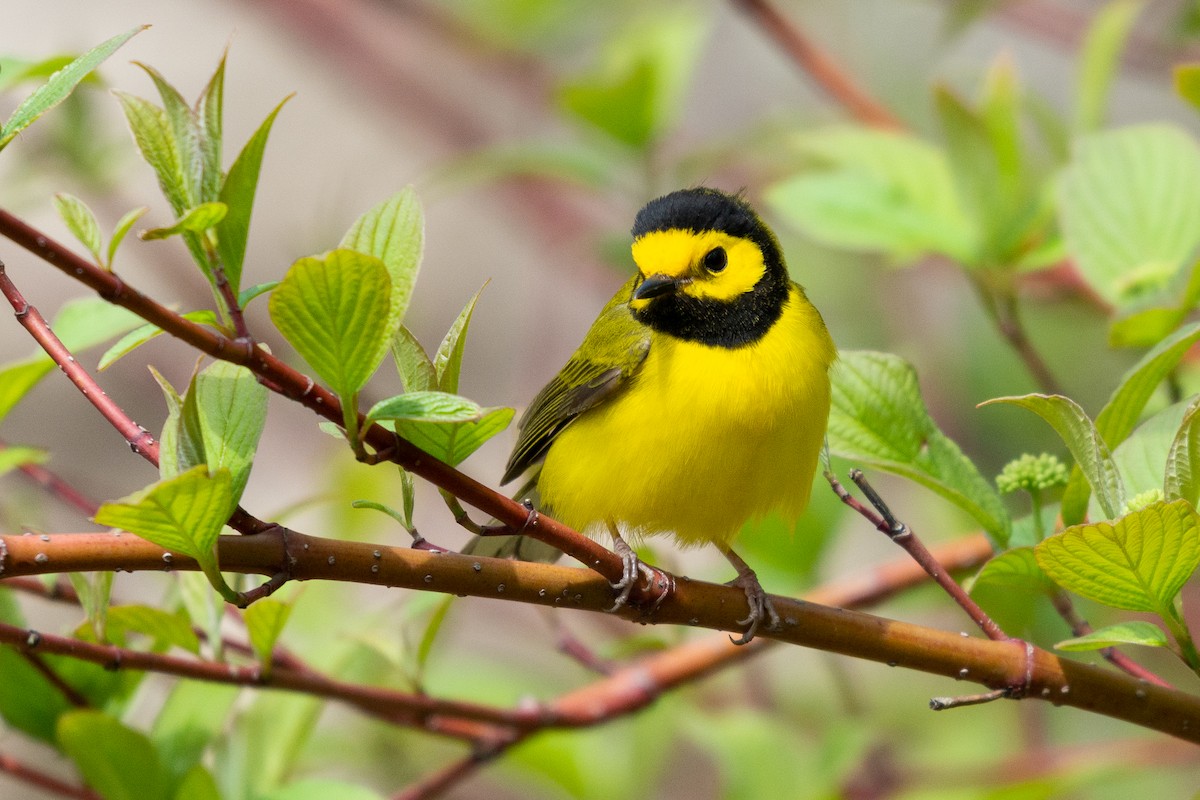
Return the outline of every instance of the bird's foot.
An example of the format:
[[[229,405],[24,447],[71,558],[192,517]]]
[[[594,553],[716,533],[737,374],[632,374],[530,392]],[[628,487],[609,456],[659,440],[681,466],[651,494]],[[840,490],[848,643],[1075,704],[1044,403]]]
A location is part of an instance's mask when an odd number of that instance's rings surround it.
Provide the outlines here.
[[[646,578],[646,588],[651,589],[657,576],[656,571],[641,561],[631,547],[622,539],[615,537],[614,550],[621,558],[623,563],[622,578],[618,581],[610,584],[617,594],[614,605],[606,611],[610,613],[616,612],[627,603],[640,575]]]
[[[744,633],[738,638],[729,637],[735,645],[744,645],[752,641],[763,621],[768,619],[767,630],[777,628],[781,621],[768,595],[761,585],[755,572],[747,567],[744,571],[739,569],[739,576],[725,585],[741,587],[745,593],[749,607],[748,617],[738,621],[738,625],[744,626]]]

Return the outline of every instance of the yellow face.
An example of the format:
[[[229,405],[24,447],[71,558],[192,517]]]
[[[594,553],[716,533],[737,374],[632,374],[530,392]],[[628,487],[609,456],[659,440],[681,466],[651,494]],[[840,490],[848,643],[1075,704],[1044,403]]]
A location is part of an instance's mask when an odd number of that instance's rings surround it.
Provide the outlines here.
[[[661,275],[678,279],[677,291],[698,299],[731,300],[753,289],[766,272],[762,251],[754,242],[719,231],[696,231],[672,229],[651,232],[635,240],[632,246],[632,255],[643,277]],[[633,309],[639,309],[654,301],[650,298],[631,301]]]

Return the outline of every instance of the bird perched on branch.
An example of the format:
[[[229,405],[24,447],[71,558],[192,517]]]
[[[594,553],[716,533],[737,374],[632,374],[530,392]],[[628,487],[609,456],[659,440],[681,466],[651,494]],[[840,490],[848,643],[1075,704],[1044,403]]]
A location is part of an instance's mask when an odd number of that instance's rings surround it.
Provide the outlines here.
[[[532,402],[521,421],[519,437],[502,480],[507,483],[533,467],[541,507],[568,526],[593,535],[607,529],[626,564],[615,609],[625,602],[640,572],[646,572],[622,536],[672,535],[682,547],[714,544],[734,566],[750,607],[740,643],[749,642],[763,621],[774,627],[780,620],[752,569],[730,547],[744,522],[776,509],[793,519],[806,508],[826,428],[830,402],[829,370],[837,353],[821,317],[800,286],[790,280],[776,237],[744,199],[705,187],[673,192],[650,202],[635,216],[632,251],[638,272],[607,304],[573,356]]]

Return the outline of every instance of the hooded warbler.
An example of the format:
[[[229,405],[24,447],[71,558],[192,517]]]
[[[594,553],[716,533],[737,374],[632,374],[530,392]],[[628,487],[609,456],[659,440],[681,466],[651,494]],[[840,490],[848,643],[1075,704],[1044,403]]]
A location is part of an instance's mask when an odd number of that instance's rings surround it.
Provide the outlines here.
[[[502,479],[505,484],[538,465],[534,479],[542,508],[567,525],[593,535],[607,528],[627,566],[615,609],[627,599],[641,566],[619,532],[634,536],[670,534],[684,547],[713,543],[739,572],[732,584],[744,588],[750,608],[741,642],[749,641],[765,617],[774,627],[779,620],[753,570],[729,547],[745,521],[776,509],[794,520],[806,507],[826,429],[830,400],[829,371],[837,352],[818,311],[789,277],[777,238],[744,199],[708,187],[680,190],[651,201],[635,216],[632,253],[638,272],[609,301],[566,366],[537,394],[520,422],[520,434]]]

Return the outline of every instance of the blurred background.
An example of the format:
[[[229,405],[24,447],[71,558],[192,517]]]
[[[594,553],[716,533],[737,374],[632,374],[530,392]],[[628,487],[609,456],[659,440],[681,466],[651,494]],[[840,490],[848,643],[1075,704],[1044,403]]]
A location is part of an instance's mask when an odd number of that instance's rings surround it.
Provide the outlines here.
[[[978,286],[946,256],[835,246],[780,200],[780,186],[812,162],[799,140],[808,133],[864,123],[786,52],[759,18],[738,2],[576,3],[547,0],[274,0],[180,3],[133,0],[89,4],[8,0],[0,8],[0,57],[31,60],[81,51],[135,24],[152,23],[100,69],[104,86],[154,98],[153,84],[132,60],[152,65],[193,99],[228,47],[225,110],[227,161],[279,101],[293,91],[270,136],[252,224],[243,285],[278,279],[296,258],[330,249],[358,215],[407,184],[415,185],[426,212],[425,257],[407,324],[432,351],[471,294],[487,283],[468,338],[461,393],[485,405],[523,407],[575,349],[596,314],[632,269],[627,229],[646,200],[677,187],[703,184],[746,192],[779,233],[793,274],[821,310],[840,348],[894,351],[915,364],[932,416],[989,478],[1020,452],[1064,451],[1046,426],[1016,411],[975,408],[983,400],[1040,388],[984,310]],[[784,649],[670,695],[645,713],[592,730],[540,736],[456,788],[452,797],[1185,797],[1200,776],[1171,745],[1156,753],[1148,735],[1109,720],[1032,704],[1001,704],[931,716],[926,699],[952,690],[944,681],[822,654]],[[777,8],[907,131],[936,145],[943,140],[934,87],[974,101],[997,64],[1011,66],[1039,126],[1070,118],[1078,101],[1082,43],[1101,2],[1041,1],[805,0]],[[421,681],[431,694],[507,703],[554,696],[590,678],[554,648],[563,624],[607,658],[624,658],[703,633],[647,629],[633,635],[618,621],[466,600],[454,602]],[[0,161],[0,205],[65,241],[71,240],[50,199],[65,190],[88,201],[106,230],[133,206],[150,206],[138,229],[173,221],[111,95],[92,86],[23,134]],[[275,398],[244,506],[315,534],[396,543],[405,535],[381,515],[349,509],[350,498],[395,499],[396,473],[361,467],[300,408]],[[399,592],[311,585],[293,591],[299,606],[283,639],[298,651],[363,679],[405,685],[408,656],[437,599]],[[1020,286],[1026,332],[1067,393],[1094,413],[1137,353],[1107,346],[1110,307],[1065,267],[1032,273]],[[4,438],[50,449],[52,467],[96,498],[119,498],[155,476],[61,379],[54,375],[5,421]],[[745,533],[745,554],[771,590],[790,594],[897,556],[898,551],[818,488],[813,508],[794,534],[771,519]],[[1139,9],[1111,84],[1106,126],[1165,120],[1197,133],[1197,116],[1172,89],[1171,65],[1200,57],[1200,14],[1191,2],[1146,2]],[[332,706],[304,734],[287,774],[339,777],[393,792],[458,754],[454,745],[378,724]],[[195,356],[163,337],[102,373],[102,385],[147,429],[159,431],[166,413],[147,361],[182,387]],[[145,293],[189,311],[212,300],[178,239],[124,245],[116,270]],[[895,510],[933,543],[971,533],[972,522],[928,491],[879,475]],[[46,317],[83,289],[7,244],[0,257]],[[79,530],[81,520],[43,504],[11,476],[0,483],[6,518],[36,519],[44,530]],[[950,630],[968,622],[937,593],[921,589],[879,611]],[[716,582],[732,577],[716,553],[679,553],[654,542],[648,556],[668,568]],[[465,542],[434,491],[421,487],[416,524],[429,539],[452,548]],[[495,486],[513,432],[489,442],[462,469]],[[0,361],[23,357],[34,348],[15,324],[0,333]],[[113,593],[123,598],[163,591],[157,577],[119,576]],[[54,766],[56,758],[0,728],[0,748]],[[368,391],[366,406],[400,387],[386,369]],[[1066,634],[1042,611],[1021,610],[1022,622]],[[265,301],[248,310],[253,332],[270,330]],[[348,590],[370,626],[344,625]],[[0,797],[41,797],[0,775]],[[0,95],[4,117],[29,89],[18,85]],[[34,613],[70,626],[72,613],[33,604]],[[1041,178],[1057,169],[1051,146],[1044,147]]]

